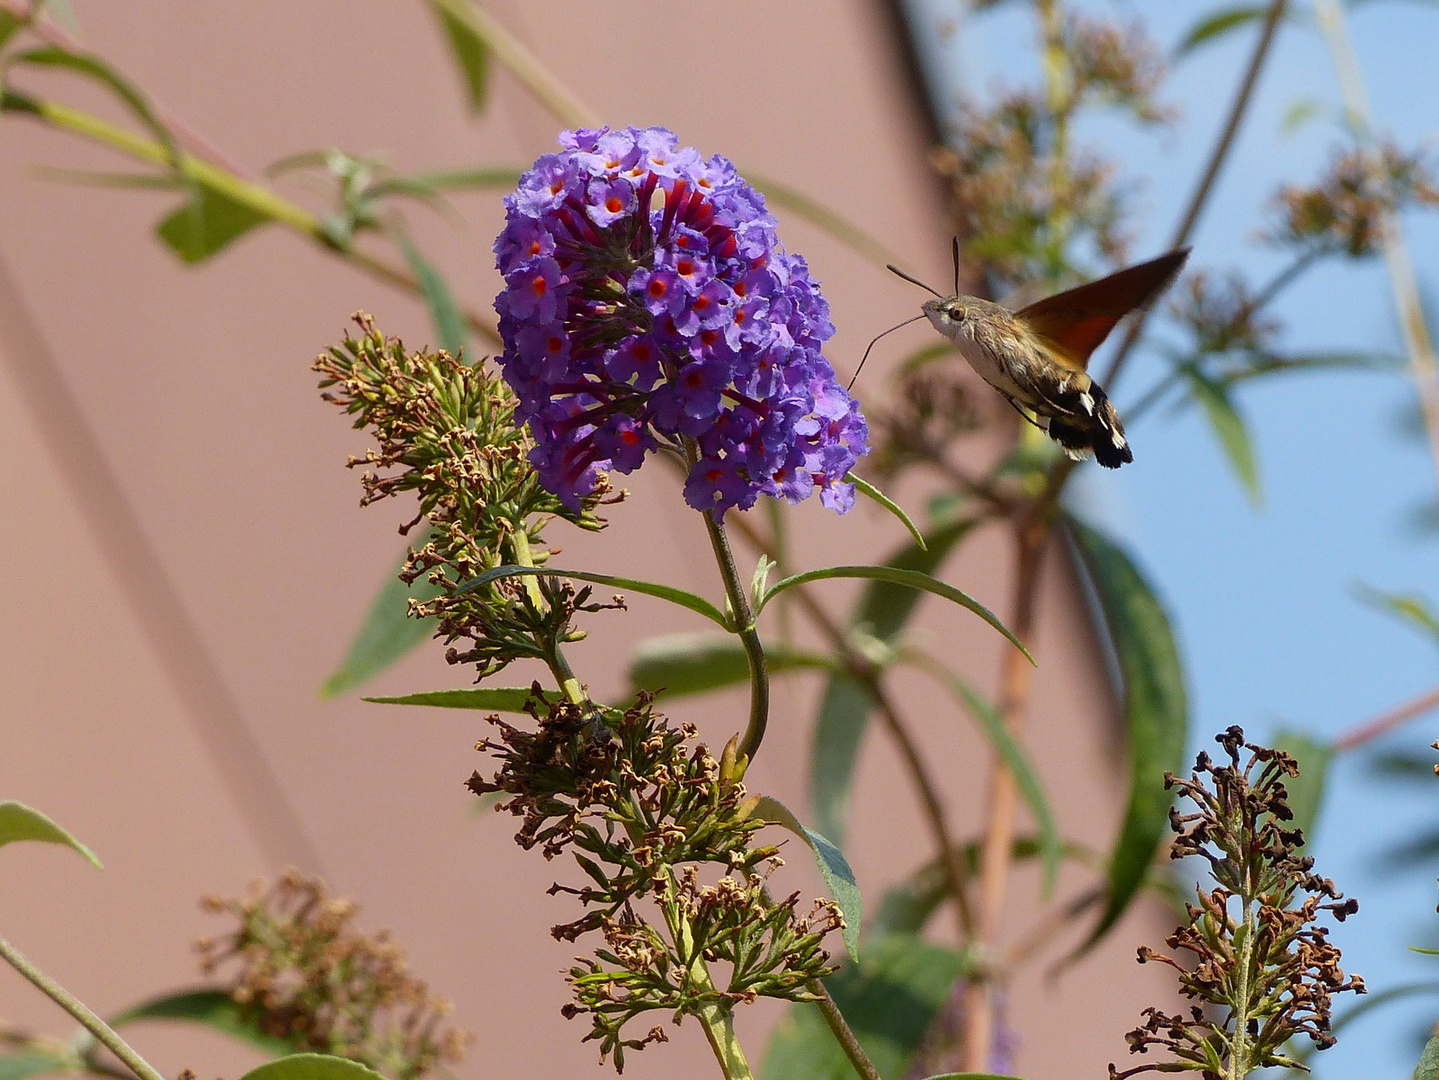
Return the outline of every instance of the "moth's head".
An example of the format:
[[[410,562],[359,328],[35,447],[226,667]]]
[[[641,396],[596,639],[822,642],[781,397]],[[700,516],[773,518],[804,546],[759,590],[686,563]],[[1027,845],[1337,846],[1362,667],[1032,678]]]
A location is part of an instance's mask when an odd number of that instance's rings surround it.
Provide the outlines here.
[[[922,306],[922,311],[936,329],[947,337],[953,338],[957,334],[965,330],[965,325],[971,314],[971,306],[966,297],[950,297],[928,300]]]

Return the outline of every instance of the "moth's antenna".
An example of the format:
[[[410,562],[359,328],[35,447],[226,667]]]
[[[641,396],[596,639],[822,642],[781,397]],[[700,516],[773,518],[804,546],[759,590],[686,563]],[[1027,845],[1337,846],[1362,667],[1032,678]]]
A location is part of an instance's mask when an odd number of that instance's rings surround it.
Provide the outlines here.
[[[960,270],[960,245],[958,236],[957,235],[952,238],[952,257],[954,273],[954,295],[959,296]]]
[[[948,299],[923,282],[901,270],[892,264],[886,264],[886,268],[896,275],[910,283],[920,287],[924,289],[940,299]]]
[[[865,351],[860,364],[846,387],[847,392],[852,388],[860,373],[874,344],[884,336],[909,324],[927,317],[922,313],[906,320],[882,332],[873,339]],[[923,284],[916,281],[915,284]],[[908,276],[901,274],[901,276]]]

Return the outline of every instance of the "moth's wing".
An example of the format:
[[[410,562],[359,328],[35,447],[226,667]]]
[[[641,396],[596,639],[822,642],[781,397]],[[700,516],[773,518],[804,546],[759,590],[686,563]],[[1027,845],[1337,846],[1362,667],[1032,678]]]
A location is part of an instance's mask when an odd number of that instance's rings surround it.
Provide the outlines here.
[[[1117,272],[1104,278],[1041,300],[1018,311],[1015,316],[1051,347],[1059,360],[1082,370],[1086,368],[1091,355],[1126,314],[1149,305],[1176,277],[1191,249],[1184,248]]]

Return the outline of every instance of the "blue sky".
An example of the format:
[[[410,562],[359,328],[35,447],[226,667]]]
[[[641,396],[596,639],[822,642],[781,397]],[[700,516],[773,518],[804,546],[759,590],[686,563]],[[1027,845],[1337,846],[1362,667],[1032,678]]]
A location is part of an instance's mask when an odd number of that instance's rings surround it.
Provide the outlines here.
[[[1130,430],[1137,462],[1114,474],[1084,469],[1078,493],[1088,509],[1131,543],[1173,611],[1189,671],[1194,750],[1233,722],[1261,741],[1287,726],[1330,737],[1432,688],[1439,679],[1435,645],[1354,599],[1356,584],[1439,595],[1434,566],[1439,540],[1416,532],[1409,515],[1421,500],[1435,498],[1435,476],[1422,443],[1400,429],[1415,399],[1410,384],[1398,375],[1348,373],[1284,377],[1245,388],[1238,402],[1250,422],[1263,481],[1263,506],[1252,508],[1198,413],[1155,411]],[[1378,779],[1367,766],[1371,755],[1356,754],[1335,764],[1314,848],[1319,870],[1361,901],[1361,915],[1335,931],[1349,970],[1361,972],[1373,990],[1427,977],[1439,984],[1439,959],[1409,953],[1406,944],[1439,944],[1435,863],[1386,874],[1378,857],[1387,845],[1436,822],[1439,788]],[[1263,203],[1282,181],[1312,181],[1341,142],[1338,87],[1323,39],[1308,20],[1282,32],[1241,137],[1197,233],[1191,266],[1243,269],[1260,283],[1283,264],[1280,256],[1253,243]],[[1177,64],[1165,97],[1181,106],[1183,119],[1171,134],[1152,136],[1101,119],[1081,135],[1142,181],[1136,260],[1162,252],[1221,122],[1257,31],[1251,26]],[[1434,48],[1439,45],[1439,3],[1375,0],[1352,11],[1351,26],[1378,127],[1407,146],[1439,151],[1439,97],[1432,80]],[[1323,266],[1290,290],[1276,306],[1292,349],[1401,351],[1384,265],[1379,260]],[[960,0],[907,0],[912,18],[959,25],[954,35],[924,35],[926,63],[941,101],[1031,79],[1036,72],[1029,5],[1013,4],[979,16],[962,17]],[[1408,1078],[1418,1054],[1415,1034],[1439,1017],[1438,993],[1372,1013],[1314,1063],[1320,1077]],[[1135,1],[1085,4],[1090,11],[1143,19],[1158,42],[1170,47],[1213,3]],[[1409,215],[1404,224],[1421,286],[1439,288],[1439,214]],[[1116,397],[1121,413],[1164,369],[1152,354],[1135,358]],[[1378,749],[1420,750],[1439,735],[1439,715],[1430,715],[1385,740]],[[1318,117],[1287,133],[1284,116],[1301,100],[1321,106]]]

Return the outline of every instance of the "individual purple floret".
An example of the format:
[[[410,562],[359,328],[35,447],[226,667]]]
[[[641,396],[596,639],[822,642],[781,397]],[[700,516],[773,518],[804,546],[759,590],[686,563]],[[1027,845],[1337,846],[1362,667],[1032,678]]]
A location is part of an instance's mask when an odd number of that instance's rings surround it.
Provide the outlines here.
[[[629,473],[657,448],[683,452],[688,439],[698,454],[685,483],[685,500],[698,510],[750,508],[761,493],[797,502],[818,489],[823,504],[842,512],[854,503],[853,485],[842,480],[868,446],[866,422],[820,350],[834,332],[827,305],[802,258],[783,252],[762,198],[722,156],[705,161],[664,128],[570,131],[560,134],[561,153],[542,156],[505,201],[508,223],[493,248],[506,286],[494,302],[505,347],[501,361],[504,377],[519,397],[517,419],[528,424],[537,444],[530,456],[544,486],[574,507],[606,471]]]

